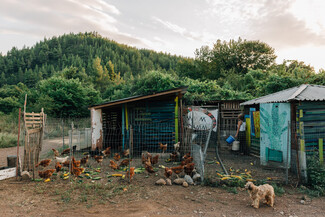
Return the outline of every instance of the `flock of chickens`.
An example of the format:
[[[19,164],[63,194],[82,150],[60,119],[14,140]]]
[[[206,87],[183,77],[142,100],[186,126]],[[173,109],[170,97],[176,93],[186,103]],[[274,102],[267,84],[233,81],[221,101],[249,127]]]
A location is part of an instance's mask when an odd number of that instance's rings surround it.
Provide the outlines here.
[[[60,172],[64,166],[65,167],[70,168],[70,172],[76,177],[80,176],[84,171],[85,169],[80,166],[86,166],[91,155],[86,156],[77,161],[72,155],[72,161],[69,160],[69,156],[62,157],[70,153],[70,148],[64,150],[61,154],[55,149],[52,149],[56,160],[55,169],[49,169],[41,171],[38,171],[38,173],[41,178],[48,179],[52,176],[55,171]],[[173,167],[162,167],[166,169],[165,170],[164,174],[166,178],[171,178],[174,172],[177,176],[184,171],[185,175],[192,175],[195,168],[195,164],[193,163],[193,159],[190,152],[186,154],[180,159],[179,147],[180,143],[179,142],[174,145],[174,151],[170,155],[169,161],[174,162],[181,160],[180,165]],[[115,160],[110,160],[109,167],[114,170],[118,170],[122,167],[128,166],[133,159],[128,158],[130,153],[128,149],[121,153],[114,153],[113,158]],[[148,152],[142,154],[142,163],[145,169],[149,173],[155,173],[153,166],[158,164],[160,155],[158,154],[154,156]],[[109,147],[100,153],[103,155],[94,155],[93,157],[97,163],[101,164],[103,162],[104,158],[111,155],[111,147]],[[41,166],[45,168],[49,166],[52,160],[50,159],[46,159],[39,162],[36,166],[37,167]],[[131,180],[135,174],[135,167],[130,167],[129,172],[128,170],[125,176]],[[162,143],[159,143],[159,147],[164,154],[167,149],[167,144],[163,145]],[[125,158],[119,163],[121,156]]]

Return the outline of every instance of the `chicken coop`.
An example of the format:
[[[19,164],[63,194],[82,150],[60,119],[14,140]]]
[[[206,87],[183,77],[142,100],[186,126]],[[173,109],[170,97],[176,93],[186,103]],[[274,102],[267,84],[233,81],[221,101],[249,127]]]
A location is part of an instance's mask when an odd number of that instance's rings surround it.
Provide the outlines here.
[[[307,178],[306,163],[306,158],[311,155],[317,154],[320,162],[323,162],[325,129],[325,86],[305,84],[288,89],[255,99],[240,104],[245,107],[245,111],[250,114],[250,134],[251,138],[258,138],[258,143],[260,150],[259,154],[262,165],[269,165],[288,168],[289,167],[303,178]]]
[[[159,144],[167,144],[167,148],[166,152],[171,152],[174,144],[181,140],[182,114],[182,97],[186,91],[186,86],[146,95],[135,96],[90,106],[91,116],[92,144],[92,150],[102,150],[110,146],[112,150],[122,151],[131,147],[134,155],[138,155],[145,151],[154,152],[158,152],[160,147]]]

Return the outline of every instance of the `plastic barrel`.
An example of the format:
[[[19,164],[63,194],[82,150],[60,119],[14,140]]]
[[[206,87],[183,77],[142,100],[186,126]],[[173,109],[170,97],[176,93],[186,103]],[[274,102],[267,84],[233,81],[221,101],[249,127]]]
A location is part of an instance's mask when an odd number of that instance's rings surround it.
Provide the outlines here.
[[[232,151],[239,151],[240,147],[240,142],[238,141],[234,141],[232,145]]]
[[[230,144],[235,141],[235,138],[233,136],[229,136],[226,140],[226,142]]]

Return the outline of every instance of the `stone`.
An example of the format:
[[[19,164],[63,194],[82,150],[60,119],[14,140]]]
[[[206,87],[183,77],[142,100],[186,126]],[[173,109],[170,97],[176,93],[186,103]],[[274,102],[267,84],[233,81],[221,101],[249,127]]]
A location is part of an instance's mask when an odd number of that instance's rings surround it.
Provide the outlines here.
[[[178,185],[181,185],[186,181],[182,178],[178,178],[173,181],[173,182]]]
[[[284,212],[282,211],[279,213],[282,215],[284,215]]]
[[[172,184],[172,183],[171,179],[167,178],[166,180],[166,184],[169,186],[173,185]]]
[[[187,182],[184,181],[182,185],[184,186],[182,187],[188,187],[189,186]]]
[[[31,177],[28,171],[23,171],[21,175],[23,181],[24,180],[30,180],[31,178]]]
[[[158,185],[166,185],[166,181],[165,180],[161,178],[162,179],[157,180],[155,184]]]
[[[193,180],[189,175],[185,175],[184,178],[184,179],[188,184],[193,185],[194,184]]]
[[[305,200],[301,200],[300,202],[301,204],[305,204]]]

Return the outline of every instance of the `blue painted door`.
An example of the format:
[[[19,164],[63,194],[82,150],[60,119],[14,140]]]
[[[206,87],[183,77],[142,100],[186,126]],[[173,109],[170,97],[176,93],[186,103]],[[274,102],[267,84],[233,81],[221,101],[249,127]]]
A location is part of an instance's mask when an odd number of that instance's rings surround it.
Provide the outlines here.
[[[288,145],[290,144],[290,134],[288,131],[288,123],[290,120],[290,103],[264,103],[260,105],[260,142],[261,146],[260,150],[261,164],[266,166],[269,161],[279,162],[282,163],[286,163]],[[290,149],[289,147],[288,160],[290,166]]]

